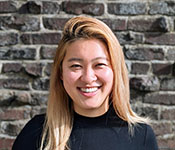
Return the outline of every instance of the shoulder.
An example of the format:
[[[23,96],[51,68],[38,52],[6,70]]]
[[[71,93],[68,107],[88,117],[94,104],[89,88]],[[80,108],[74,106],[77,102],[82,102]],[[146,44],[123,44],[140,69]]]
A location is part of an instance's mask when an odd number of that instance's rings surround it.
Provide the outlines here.
[[[17,137],[13,145],[13,146],[12,150],[21,150],[25,149],[28,150],[28,149],[32,150],[36,149],[39,145],[40,140],[42,133],[44,123],[45,119],[45,114],[41,114],[43,115],[37,115],[30,120],[21,131]]]
[[[136,125],[134,130],[135,132],[135,136],[139,138],[139,137],[143,137],[142,140],[143,138],[143,143],[147,149],[153,148],[151,149],[154,150],[158,150],[157,142],[155,134],[151,126],[147,124],[140,124]]]

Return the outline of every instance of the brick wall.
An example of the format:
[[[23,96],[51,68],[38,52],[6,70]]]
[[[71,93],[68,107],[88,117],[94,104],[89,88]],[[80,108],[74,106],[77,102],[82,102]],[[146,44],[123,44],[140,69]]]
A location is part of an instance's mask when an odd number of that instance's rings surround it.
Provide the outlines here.
[[[148,116],[152,119],[153,127],[157,137],[159,146],[161,150],[175,150],[175,16],[175,0],[165,0],[132,0],[132,2],[127,0],[88,0],[84,1],[78,0],[69,1],[59,0],[37,0],[33,1],[19,0],[0,0],[0,150],[10,150],[13,142],[16,136],[28,120],[36,114],[45,112],[48,94],[50,70],[56,47],[61,35],[64,24],[68,19],[74,16],[82,14],[88,15],[103,20],[114,32],[122,45],[130,75],[131,95],[131,99],[132,105],[135,111],[144,116]]]

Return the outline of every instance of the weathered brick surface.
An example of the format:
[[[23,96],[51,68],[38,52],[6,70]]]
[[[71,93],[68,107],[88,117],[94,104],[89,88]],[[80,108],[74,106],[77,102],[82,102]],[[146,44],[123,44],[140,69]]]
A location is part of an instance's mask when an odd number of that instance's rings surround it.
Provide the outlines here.
[[[160,86],[160,83],[158,78],[156,77],[135,77],[130,79],[130,84],[131,88],[133,88],[137,90],[144,91],[155,91],[159,90]]]
[[[142,18],[132,19],[128,21],[128,28],[129,30],[138,31],[142,31],[140,32],[146,31],[146,32],[150,31],[157,32],[155,31],[160,32],[164,32],[168,31],[169,27],[168,29],[168,22],[166,18],[165,17],[162,17],[158,18],[144,18],[146,19]]]
[[[166,94],[160,93],[150,93],[145,95],[143,99],[145,100],[142,100],[146,103],[158,104],[165,105],[175,105],[175,94],[171,94],[165,93]]]
[[[171,15],[175,15],[175,8],[174,1],[164,1],[160,2],[156,2],[150,3],[150,7],[149,14],[154,15],[152,14],[156,14]]]
[[[0,147],[0,149],[5,150],[11,150],[12,144],[13,146],[14,139],[8,138],[2,138],[4,137],[0,138],[0,144],[1,142]]]
[[[83,2],[85,3],[79,2],[73,2],[67,1],[69,2],[63,2],[62,6],[64,11],[66,12],[66,13],[79,15],[83,13],[91,15],[100,16],[98,15],[103,15],[104,11],[104,5],[100,3],[89,3]]]
[[[146,12],[146,3],[132,2],[134,3],[109,3],[108,6],[108,11],[110,14],[121,15],[136,15],[145,14]]]
[[[16,72],[17,72],[17,73],[21,71],[22,67],[22,64],[18,63],[5,63],[4,65],[3,63],[2,69],[2,73]]]
[[[67,21],[69,19],[61,18],[43,18],[43,24],[46,29],[55,30],[63,30],[64,25]]]
[[[28,48],[24,47],[26,48],[18,47],[3,47],[5,48],[0,48],[0,59],[3,60],[34,60],[36,56],[36,49],[34,48]]]
[[[13,13],[17,11],[17,9],[15,1],[14,2],[12,1],[1,1],[0,4],[0,13]]]
[[[131,68],[131,74],[147,74],[149,70],[150,66],[148,63],[132,63]]]
[[[139,46],[135,47],[129,47],[125,46],[124,48],[124,52],[127,59],[132,60],[148,61],[153,60],[163,60],[164,58],[164,53],[163,48],[147,47],[143,47]]]
[[[175,78],[173,77],[171,78],[162,78],[161,80],[161,84],[160,89],[166,91],[175,91]]]
[[[144,37],[143,33],[129,32],[114,32],[120,43],[120,44],[124,45],[129,44],[133,44],[137,43],[140,44],[144,43]]]
[[[41,4],[39,1],[38,3],[34,1],[31,1],[27,2],[20,7],[19,9],[19,13],[22,14],[40,14],[41,12]]]
[[[25,108],[19,108],[21,109],[17,108],[13,109],[9,108],[8,109],[4,108],[1,108],[0,115],[1,120],[8,120],[6,121],[11,120],[16,120],[25,119],[29,119],[30,117],[30,109],[28,108],[23,107]]]
[[[81,15],[85,15],[97,18],[105,22],[111,28],[121,44],[125,56],[126,62],[129,72],[130,81],[131,99],[132,106],[136,112],[143,116],[148,116],[153,120],[152,125],[157,137],[160,150],[175,150],[175,90],[175,17],[175,1],[171,0],[161,1],[147,0],[141,1],[137,0],[107,1],[86,1],[78,0],[74,1],[60,0],[5,0],[0,0],[0,149],[5,150],[10,150],[13,142],[16,136],[29,119],[35,115],[46,112],[49,86],[49,78],[58,43],[60,39],[63,28],[66,21],[73,16]]]
[[[56,2],[43,1],[43,5],[42,3],[43,6],[41,11],[42,13],[43,14],[59,14],[60,10],[61,9],[59,4]]]
[[[40,23],[39,18],[27,16],[13,15],[15,16],[0,16],[0,21],[1,27],[0,25],[0,30],[7,30],[14,29],[25,32],[26,31],[39,31],[40,29]]]
[[[45,90],[48,90],[49,88],[49,79],[45,78],[47,79],[44,78],[40,78],[42,79],[36,79],[32,84],[32,88],[36,90],[43,90],[41,91]]]
[[[30,75],[37,77],[38,76],[42,76],[43,64],[39,63],[29,63],[31,64],[26,64],[25,67],[25,71]]]
[[[173,132],[173,128],[172,123],[166,122],[161,122],[157,123],[152,123],[152,126],[154,130],[156,135],[158,136],[166,134],[171,134]]]
[[[41,47],[40,54],[42,59],[52,59],[53,61],[56,51],[56,47]]]
[[[102,21],[108,25],[113,31],[123,31],[127,30],[127,23],[126,19],[102,19]]]
[[[58,44],[58,42],[60,39],[61,35],[58,33],[41,33],[39,34],[25,34],[21,35],[21,36],[20,38],[23,44]]]
[[[163,33],[146,33],[145,36],[145,43],[151,44],[170,45],[175,45],[175,34],[173,33],[161,34]]]
[[[22,78],[12,79],[14,78],[9,79],[11,78],[7,79],[0,79],[0,83],[1,82],[3,88],[8,89],[14,89],[25,90],[29,90],[29,81],[26,79]]]
[[[20,36],[16,33],[0,33],[0,46],[9,46],[13,45],[18,44],[18,36]]]

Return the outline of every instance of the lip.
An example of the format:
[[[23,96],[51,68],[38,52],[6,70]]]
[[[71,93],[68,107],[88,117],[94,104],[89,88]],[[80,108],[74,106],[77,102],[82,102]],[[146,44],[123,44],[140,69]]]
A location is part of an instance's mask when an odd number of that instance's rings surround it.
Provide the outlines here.
[[[86,97],[92,97],[96,95],[99,90],[102,86],[93,86],[89,87],[77,87],[77,88],[81,95],[85,96]],[[89,92],[86,92],[80,89],[89,89],[89,91],[87,90]],[[94,89],[98,88],[97,89],[97,90]],[[90,91],[91,88],[92,91]],[[94,90],[95,91],[92,90],[93,88]]]

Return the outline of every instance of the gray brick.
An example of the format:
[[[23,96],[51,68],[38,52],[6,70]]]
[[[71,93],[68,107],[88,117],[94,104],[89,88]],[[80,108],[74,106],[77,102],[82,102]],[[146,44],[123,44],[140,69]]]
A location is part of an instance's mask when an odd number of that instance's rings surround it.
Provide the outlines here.
[[[16,33],[0,33],[0,46],[7,46],[16,45],[18,42],[18,34]]]
[[[60,9],[61,9],[59,4],[56,2],[43,1],[42,4],[42,8],[41,13],[44,14],[59,14],[60,13]]]
[[[25,34],[21,35],[21,37],[20,38],[23,44],[53,44],[57,45],[61,37],[60,33],[41,33],[37,34]]]
[[[84,13],[85,14],[94,15],[98,16],[103,14],[104,12],[104,5],[101,3],[94,3],[78,2],[73,2],[67,1],[69,2],[63,2],[62,5],[64,11],[69,14],[74,14],[79,15]]]
[[[36,56],[36,49],[32,48],[28,48],[16,47],[13,47],[9,48],[0,48],[0,59],[3,60],[34,60]]]
[[[108,11],[110,14],[121,15],[135,15],[146,14],[146,3],[132,2],[134,3],[109,3],[108,6]]]

